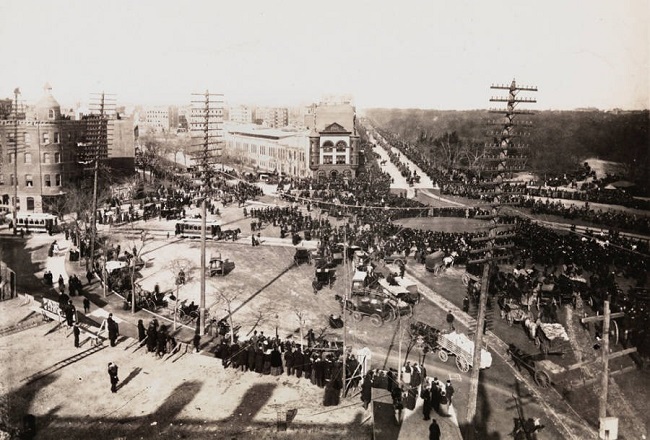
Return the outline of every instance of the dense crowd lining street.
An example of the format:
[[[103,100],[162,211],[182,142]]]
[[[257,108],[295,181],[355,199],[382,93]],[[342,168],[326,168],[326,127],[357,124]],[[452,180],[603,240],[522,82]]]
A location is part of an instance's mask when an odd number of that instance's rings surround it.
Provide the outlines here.
[[[274,201],[268,199],[260,204],[249,201],[262,196],[256,186],[240,182],[235,185],[225,178],[220,185],[220,201],[214,201],[209,210],[212,214],[210,219],[220,219],[223,228],[226,224],[230,230],[239,229],[241,235],[227,242],[219,243],[219,251],[225,255],[236,246],[239,251],[256,252],[251,247],[251,241],[258,237],[260,244],[266,247],[281,244],[288,261],[298,234],[299,241],[307,241],[307,230],[315,243],[319,243],[324,253],[333,253],[335,245],[345,240],[367,251],[373,264],[395,254],[403,253],[408,261],[406,278],[413,272],[413,264],[418,267],[425,255],[440,248],[447,255],[456,252],[456,265],[466,262],[471,249],[470,242],[474,234],[462,233],[442,233],[391,225],[390,220],[401,217],[412,217],[415,211],[423,220],[429,216],[444,213],[451,216],[471,217],[482,208],[441,208],[437,212],[405,197],[390,196],[386,193],[355,190],[334,182],[331,188],[310,184],[306,187],[292,181],[290,188],[278,195],[284,200]],[[158,250],[185,244],[188,239],[180,240],[171,220],[163,220],[160,205],[157,217],[155,213],[146,221],[141,219],[144,215],[119,217],[121,221],[112,222],[111,217],[102,218],[101,230],[122,237],[117,245],[128,251],[134,242],[142,241],[141,251],[135,250],[130,255],[140,254],[154,265],[160,267]],[[121,309],[125,300],[113,293],[106,298],[93,280],[91,296],[94,300],[88,317],[100,323],[111,312],[120,326],[120,333],[134,339],[139,338],[135,328],[134,318],[143,316],[141,311],[136,317]],[[522,241],[523,248],[531,252],[522,261],[529,259],[529,263],[550,267],[557,263],[560,254],[553,255],[552,250],[558,249],[552,232],[548,232],[543,228],[524,223],[526,230],[524,237],[539,237],[547,248]],[[65,288],[71,272],[79,272],[83,280],[82,262],[69,262],[67,256],[72,247],[88,248],[80,245],[84,239],[76,240],[56,236],[59,246],[59,253],[46,258],[45,269],[55,275],[62,274]],[[585,247],[585,237],[575,237],[575,243],[562,236],[564,246],[561,253],[569,256],[576,266],[589,270],[597,269],[599,264],[597,255],[603,251],[594,238],[586,240],[592,247]],[[227,333],[206,345],[201,341],[195,342],[192,324],[173,337],[187,346],[183,349],[193,351],[196,347],[204,352],[217,352],[225,367],[233,362],[232,356],[224,356],[224,350],[239,354],[243,351],[226,343]],[[147,275],[146,264],[142,271],[144,277],[140,283],[143,289],[153,291],[156,285],[160,290],[173,293],[175,286],[173,274],[162,275],[163,270],[157,270]],[[158,194],[168,200],[178,197],[188,216],[198,212],[198,206],[182,203],[190,201],[188,189],[183,182],[174,193],[167,188]],[[256,347],[263,349],[260,369],[255,355],[253,369],[262,376],[267,371],[273,377],[272,368],[278,368],[276,354],[271,362],[273,351],[266,353],[263,347]],[[369,183],[392,186],[389,182],[391,175],[376,167],[371,176],[358,180],[359,188],[368,188]],[[635,246],[642,249],[643,244],[613,235],[608,238],[623,249],[618,255],[616,250],[611,251],[617,260],[625,257],[624,249]],[[618,263],[628,266],[632,279],[644,273],[644,260],[631,260]],[[196,303],[196,277],[188,276],[194,282],[180,294]],[[163,357],[175,348],[165,343],[160,354],[157,343],[153,352]],[[271,336],[268,341],[270,346],[285,347],[283,353],[287,353],[285,342]],[[300,266],[295,270],[300,271],[298,278],[309,278],[306,266]],[[82,310],[81,296],[71,298],[77,310]],[[406,436],[420,431],[412,426],[399,436]],[[458,428],[443,422],[442,426],[450,432],[458,432]],[[566,415],[556,416],[555,422],[568,424]],[[339,292],[346,288],[344,277],[342,281],[335,284]],[[452,309],[459,316],[465,316],[459,304]],[[330,315],[336,312],[337,307],[330,297]],[[445,305],[438,313],[442,316],[453,307]],[[173,321],[166,316],[158,315],[166,321],[167,330]],[[122,205],[121,212],[134,212],[128,205]],[[457,396],[461,396],[465,384],[458,384]],[[389,350],[388,355],[396,365],[395,353]],[[465,324],[468,332],[472,332],[471,319]],[[146,235],[137,231],[147,231],[153,237],[148,241]],[[103,277],[102,271],[99,265],[95,277]],[[237,365],[249,364],[250,355],[245,363],[238,358]],[[38,238],[44,243],[52,241],[46,236]],[[250,277],[255,268],[250,268],[244,276]],[[360,205],[358,199],[362,194],[367,198]],[[265,368],[265,355],[268,355],[269,369]],[[407,416],[417,409],[406,408]],[[314,385],[319,386],[320,380],[314,376]],[[289,372],[284,358],[283,371]],[[181,253],[189,256],[191,247]],[[337,218],[337,210],[346,215]],[[272,334],[267,323],[266,334]],[[417,408],[422,404],[421,399],[417,399]],[[508,418],[506,412],[498,417]],[[462,397],[455,401],[462,405]],[[399,271],[397,266],[388,269]],[[336,355],[329,361],[336,362]],[[212,303],[216,303],[218,298],[214,297]],[[546,406],[545,411],[554,411]],[[394,166],[393,172],[400,172]],[[420,288],[426,292],[426,285]],[[546,432],[552,432],[550,425]],[[148,203],[156,203],[155,198]],[[237,269],[229,276],[237,274]],[[413,416],[404,420],[414,420]],[[374,206],[368,210],[363,207]],[[375,196],[382,196],[380,201]],[[135,342],[124,342],[131,345]],[[575,426],[568,429],[579,429]]]

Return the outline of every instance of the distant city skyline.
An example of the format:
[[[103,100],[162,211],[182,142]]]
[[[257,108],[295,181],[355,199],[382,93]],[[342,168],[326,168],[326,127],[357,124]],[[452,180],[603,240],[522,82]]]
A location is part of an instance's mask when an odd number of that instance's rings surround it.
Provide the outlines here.
[[[649,1],[555,0],[544,2],[497,0],[490,2],[461,0],[351,1],[335,0],[322,4],[299,1],[223,3],[203,0],[184,3],[164,0],[124,1],[74,0],[56,3],[33,0],[5,0],[0,3],[0,60],[0,99],[12,97],[13,88],[20,87],[23,101],[34,104],[42,95],[45,82],[52,84],[54,97],[64,106],[88,101],[90,94],[103,91],[116,95],[118,105],[188,105],[194,92],[223,93],[226,103],[276,107],[293,107],[318,102],[323,95],[352,95],[357,108],[412,108],[458,110],[490,108],[491,83],[508,84],[514,77],[520,84],[538,86],[536,109],[615,108],[629,110],[650,108]]]

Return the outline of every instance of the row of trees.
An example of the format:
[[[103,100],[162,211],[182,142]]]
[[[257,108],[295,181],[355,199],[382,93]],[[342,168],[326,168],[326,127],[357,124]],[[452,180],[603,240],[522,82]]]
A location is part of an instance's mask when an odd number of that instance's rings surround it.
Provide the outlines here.
[[[647,185],[649,180],[650,130],[650,111],[608,112],[595,111],[538,111],[533,117],[521,116],[532,120],[533,126],[529,129],[530,135],[517,140],[529,145],[528,157],[531,170],[540,175],[554,175],[573,172],[578,165],[592,157],[622,163],[627,170],[627,178],[641,185]],[[443,162],[443,166],[450,164],[470,166],[472,157],[463,157],[462,148],[468,149],[480,154],[481,145],[492,140],[487,134],[492,128],[487,124],[494,117],[484,110],[454,111],[408,109],[371,109],[366,112],[367,116],[375,122],[377,127],[396,134],[399,139],[429,149],[429,154],[436,156],[436,160]]]

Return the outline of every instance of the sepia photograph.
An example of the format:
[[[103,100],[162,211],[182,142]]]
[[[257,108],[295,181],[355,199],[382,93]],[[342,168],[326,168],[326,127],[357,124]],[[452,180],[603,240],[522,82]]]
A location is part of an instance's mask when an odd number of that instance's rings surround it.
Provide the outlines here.
[[[0,364],[0,440],[133,440],[140,439],[299,440],[643,440],[650,432],[650,6],[649,0],[480,1],[476,0],[187,1],[152,0],[3,0],[0,4]]]

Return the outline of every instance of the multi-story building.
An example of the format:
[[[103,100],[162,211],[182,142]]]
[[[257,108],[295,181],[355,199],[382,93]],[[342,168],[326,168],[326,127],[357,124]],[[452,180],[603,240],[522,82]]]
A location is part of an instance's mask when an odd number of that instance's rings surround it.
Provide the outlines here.
[[[262,121],[262,125],[272,128],[279,128],[288,126],[289,117],[288,108],[265,108],[260,110],[261,117]]]
[[[305,123],[310,129],[309,139],[310,167],[317,179],[334,178],[341,176],[348,179],[354,178],[359,164],[359,137],[356,132],[356,118],[355,109],[350,103],[321,103],[312,110],[313,123]]]
[[[2,205],[14,206],[14,193],[17,189],[16,206],[19,210],[29,212],[42,212],[47,211],[48,206],[57,204],[64,195],[64,185],[77,181],[81,174],[81,168],[77,162],[78,144],[85,139],[85,122],[65,119],[61,114],[61,107],[51,94],[51,87],[46,84],[45,95],[35,104],[33,119],[5,119],[0,121],[0,150],[3,158],[0,176],[0,193],[2,197]]]
[[[44,97],[38,101],[28,116],[17,120],[8,118],[0,120],[0,193],[2,204],[13,208],[14,191],[17,191],[16,207],[22,212],[48,212],[52,207],[61,203],[65,196],[65,186],[78,184],[85,165],[80,163],[84,156],[87,139],[88,124],[86,120],[72,120],[62,115],[60,106],[51,93],[51,87],[46,85]],[[109,120],[110,143],[106,147],[108,151],[102,154],[113,174],[132,174],[134,169],[133,121],[128,119],[116,120]]]
[[[169,130],[170,126],[170,116],[169,107],[157,106],[155,107],[147,107],[143,109],[144,116],[140,121],[142,126],[149,128],[157,132],[164,132]]]
[[[253,122],[253,115],[251,107],[243,106],[237,106],[229,108],[229,120],[232,122],[242,124],[249,124]]]
[[[311,175],[308,160],[309,139],[307,131],[283,130],[268,128],[250,124],[225,124],[224,129],[225,150],[224,154],[234,166],[240,166],[252,170],[282,173],[295,177],[307,177]]]

